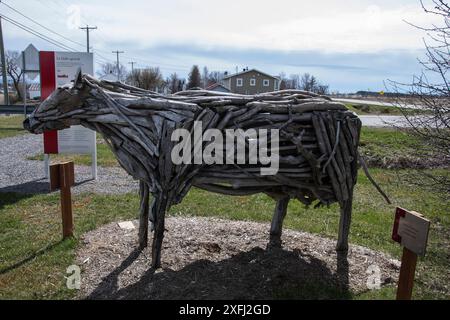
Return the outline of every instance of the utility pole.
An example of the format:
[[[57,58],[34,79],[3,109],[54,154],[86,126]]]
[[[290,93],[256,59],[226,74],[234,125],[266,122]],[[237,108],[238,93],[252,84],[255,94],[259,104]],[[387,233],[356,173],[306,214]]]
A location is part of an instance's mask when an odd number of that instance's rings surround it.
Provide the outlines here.
[[[120,81],[120,69],[119,54],[124,53],[123,51],[112,51],[112,53],[116,53],[117,57],[117,81]]]
[[[131,64],[132,75],[134,72],[134,65],[138,63],[133,61],[127,63]]]
[[[90,52],[90,48],[89,35],[90,30],[96,30],[97,28],[96,26],[92,27],[91,27],[88,25],[85,26],[87,27],[81,27],[78,29],[84,30],[86,31],[87,39],[87,50],[88,54]]]
[[[130,84],[134,86],[135,86],[135,82],[134,69],[134,65],[138,63],[137,62],[131,61],[132,62],[128,62],[128,64],[131,64],[131,77],[130,75],[131,82]]]
[[[2,69],[3,90],[4,94],[4,103],[5,105],[9,105],[9,94],[8,89],[7,72],[7,68],[5,56],[5,52],[3,38],[2,26],[1,15],[0,18],[0,50]]]

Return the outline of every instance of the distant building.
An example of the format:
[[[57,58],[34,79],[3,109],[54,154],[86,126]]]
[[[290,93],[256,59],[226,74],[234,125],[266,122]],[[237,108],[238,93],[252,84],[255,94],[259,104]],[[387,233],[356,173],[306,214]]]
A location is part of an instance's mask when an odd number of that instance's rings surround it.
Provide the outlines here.
[[[32,83],[30,84],[29,84],[27,89],[28,93],[28,98],[31,99],[36,99],[40,98],[41,94],[41,87],[39,83]]]
[[[117,82],[117,75],[115,75],[112,71],[108,74],[106,74],[99,77],[100,80],[103,80],[113,82]]]
[[[268,74],[255,69],[248,70],[248,68],[242,71],[242,72],[230,75],[225,76],[220,84],[231,92],[241,94],[256,94],[268,92],[275,91],[279,90],[280,82],[279,78],[272,76]]]
[[[207,87],[206,90],[213,91],[221,92],[225,92],[229,93],[231,91],[228,88],[221,84],[217,83],[216,83]]]

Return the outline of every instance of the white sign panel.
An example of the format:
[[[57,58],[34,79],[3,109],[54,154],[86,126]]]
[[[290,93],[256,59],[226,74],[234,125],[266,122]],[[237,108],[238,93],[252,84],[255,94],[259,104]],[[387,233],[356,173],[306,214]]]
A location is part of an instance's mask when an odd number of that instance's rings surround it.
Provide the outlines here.
[[[81,68],[82,72],[92,75],[94,74],[93,55],[92,53],[66,52],[55,52],[55,61],[56,83],[57,87],[62,86],[74,80],[76,75],[79,68]]]
[[[96,136],[95,131],[90,130],[85,128],[81,126],[73,126],[68,129],[58,131],[58,149],[59,153],[64,154],[91,154],[95,152]]]
[[[407,211],[404,217],[400,217],[398,228],[398,234],[401,238],[401,245],[407,248],[418,255],[422,256],[425,255],[426,248],[427,244],[430,221],[426,219],[421,215],[413,211]]]
[[[21,69],[26,71],[27,77],[33,80],[39,75],[40,66],[39,59],[39,52],[31,43],[20,55],[17,62],[19,66]],[[25,64],[24,66],[24,62],[25,60]]]
[[[57,147],[58,153],[73,154],[92,154],[92,174],[95,180],[97,176],[96,132],[87,128],[80,126],[72,126],[71,128],[57,131]],[[80,68],[83,73],[94,75],[94,69],[93,54],[82,52],[54,52],[55,81],[51,84],[60,87],[73,82]],[[47,155],[46,160],[46,167],[47,169],[49,160]],[[44,140],[47,138],[44,132]],[[46,67],[44,64],[42,68]]]

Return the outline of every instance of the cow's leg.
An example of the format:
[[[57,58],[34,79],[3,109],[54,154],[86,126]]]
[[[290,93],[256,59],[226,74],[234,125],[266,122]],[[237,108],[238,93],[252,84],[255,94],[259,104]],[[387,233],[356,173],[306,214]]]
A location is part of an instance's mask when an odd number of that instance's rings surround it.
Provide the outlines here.
[[[336,249],[339,252],[344,252],[348,251],[348,238],[350,229],[352,210],[352,196],[350,196],[349,200],[344,201],[343,205],[341,205],[341,210],[339,226],[339,231],[337,244]]]
[[[289,195],[281,198],[277,199],[277,201],[271,225],[270,234],[270,240],[267,248],[277,248],[281,247],[281,243],[282,225],[287,212],[287,209],[290,198]]]
[[[154,210],[153,215],[156,219],[155,224],[152,247],[152,268],[159,268],[161,265],[161,252],[163,239],[164,235],[165,225],[165,215],[167,204],[167,199],[163,195],[159,194],[154,194],[154,200],[152,204],[152,210]]]
[[[140,181],[140,209],[139,232],[139,247],[141,250],[147,247],[148,243],[148,232],[149,210],[149,189],[147,183],[143,181]]]

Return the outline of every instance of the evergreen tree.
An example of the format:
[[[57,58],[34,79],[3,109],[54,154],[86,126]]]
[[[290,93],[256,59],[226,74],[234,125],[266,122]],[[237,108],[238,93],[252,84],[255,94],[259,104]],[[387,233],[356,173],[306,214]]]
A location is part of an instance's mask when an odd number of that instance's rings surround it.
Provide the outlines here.
[[[187,89],[193,89],[191,88],[201,87],[201,75],[199,69],[197,65],[194,65],[189,75],[187,87]]]

